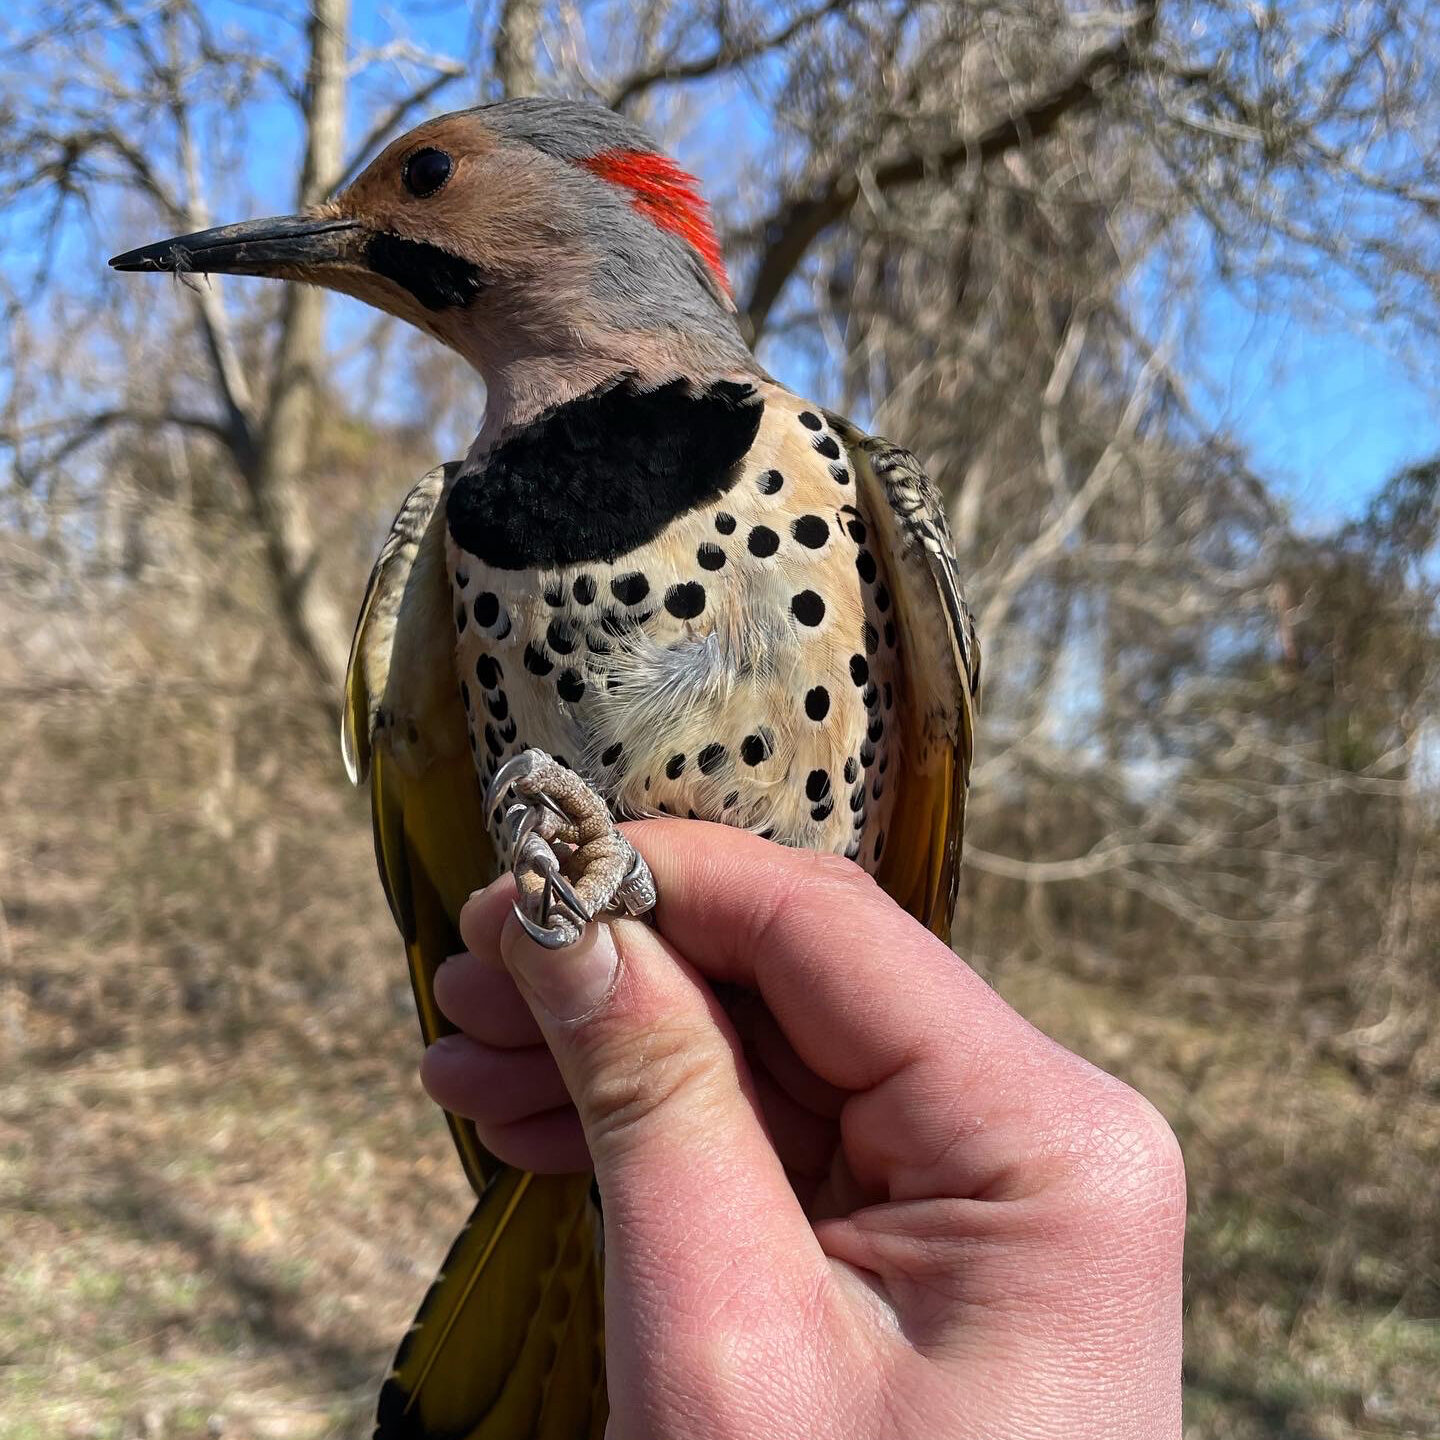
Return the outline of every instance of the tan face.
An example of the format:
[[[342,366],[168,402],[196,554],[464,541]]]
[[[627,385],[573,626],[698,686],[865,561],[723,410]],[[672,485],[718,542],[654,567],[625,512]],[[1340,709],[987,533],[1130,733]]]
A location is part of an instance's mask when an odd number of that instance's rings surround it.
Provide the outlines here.
[[[491,309],[514,320],[569,284],[581,282],[590,265],[571,208],[569,228],[558,223],[557,196],[575,176],[571,168],[526,146],[498,138],[475,116],[461,114],[430,121],[393,143],[340,195],[304,214],[221,227],[142,248],[111,261],[117,269],[252,274],[310,283],[350,294],[413,323],[465,352],[464,335]]]
[[[553,199],[556,163],[528,148],[502,142],[473,115],[452,115],[429,122],[389,145],[344,192],[322,209],[324,213],[355,220],[369,230],[436,247],[494,276],[536,272],[547,262],[547,199]]]

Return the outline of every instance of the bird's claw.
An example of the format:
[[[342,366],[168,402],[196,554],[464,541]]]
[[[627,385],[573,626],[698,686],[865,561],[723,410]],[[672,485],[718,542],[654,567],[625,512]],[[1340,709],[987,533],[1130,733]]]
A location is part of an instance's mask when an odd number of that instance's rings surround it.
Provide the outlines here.
[[[514,907],[524,931],[540,945],[557,950],[575,942],[595,915],[610,911],[640,917],[656,904],[656,888],[648,865],[615,826],[604,800],[576,774],[541,750],[531,749],[509,759],[497,772],[487,793],[487,810],[504,801],[503,816],[511,833],[512,867],[520,896]]]

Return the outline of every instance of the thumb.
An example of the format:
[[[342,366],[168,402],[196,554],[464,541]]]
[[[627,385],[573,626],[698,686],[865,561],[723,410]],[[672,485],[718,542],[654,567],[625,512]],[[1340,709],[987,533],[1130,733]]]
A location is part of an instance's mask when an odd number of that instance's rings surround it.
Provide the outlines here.
[[[772,1289],[785,1269],[812,1269],[824,1260],[761,1121],[738,1041],[709,987],[651,927],[630,918],[592,924],[576,945],[554,952],[533,943],[512,915],[501,931],[500,952],[544,1034],[579,1115],[596,1171],[606,1216],[607,1276],[636,1302],[648,1296],[671,1318],[687,1294],[713,1306],[716,1283],[728,1272],[733,1286],[737,1244],[715,1245],[718,1234],[767,1253],[766,1264],[750,1268],[758,1283]]]

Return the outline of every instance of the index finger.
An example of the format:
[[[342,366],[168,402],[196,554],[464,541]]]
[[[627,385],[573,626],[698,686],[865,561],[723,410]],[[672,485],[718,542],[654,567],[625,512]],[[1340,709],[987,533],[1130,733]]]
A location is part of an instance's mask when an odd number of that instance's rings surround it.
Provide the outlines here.
[[[842,858],[788,849],[727,826],[669,820],[637,822],[625,828],[650,865],[660,896],[655,919],[661,932],[707,979],[757,990],[798,1055],[819,1077],[856,1095],[844,1116],[847,1153],[862,1182],[883,1184],[893,1200],[948,1195],[1016,1196],[1038,1187],[1044,1176],[1034,1162],[1065,1149],[1065,1132],[1083,1121],[1097,1094],[1120,1086],[1031,1027],[951,950],[880,892],[871,877]]]

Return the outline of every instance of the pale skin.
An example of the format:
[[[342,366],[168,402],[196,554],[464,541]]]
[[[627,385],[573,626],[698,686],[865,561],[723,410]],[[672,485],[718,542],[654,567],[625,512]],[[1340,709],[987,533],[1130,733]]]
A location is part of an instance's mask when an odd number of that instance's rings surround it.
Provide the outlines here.
[[[549,1172],[594,1167],[604,1202],[610,1440],[1045,1438],[1174,1440],[1180,1432],[1181,1259],[1185,1214],[1183,1165],[1170,1127],[1141,1096],[1037,1032],[850,862],[782,848],[725,827],[668,820],[624,827],[653,870],[660,896],[654,927],[633,919],[593,925],[570,950],[546,951],[527,939],[512,915],[509,877],[471,899],[460,921],[467,951],[440,968],[436,998],[460,1031],[429,1048],[421,1076],[436,1101],[475,1120],[484,1145],[509,1164]]]

